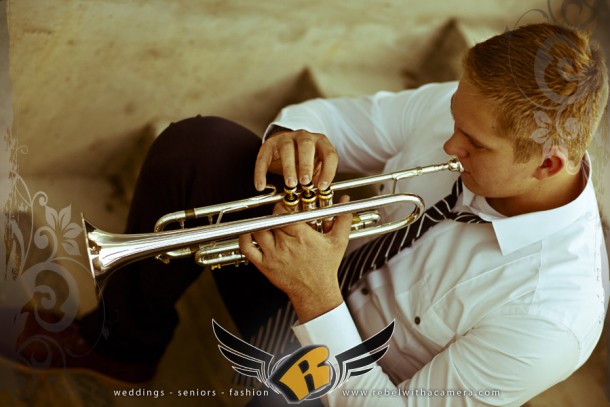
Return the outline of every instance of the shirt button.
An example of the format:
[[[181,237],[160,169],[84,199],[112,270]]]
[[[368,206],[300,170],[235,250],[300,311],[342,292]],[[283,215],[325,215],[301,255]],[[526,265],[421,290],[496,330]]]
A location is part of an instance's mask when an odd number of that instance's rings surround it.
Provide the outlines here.
[[[368,288],[363,288],[362,287],[361,292],[364,295],[368,295],[369,293],[369,292]]]
[[[421,321],[420,317],[416,316],[414,320],[415,324],[418,325],[419,325]]]

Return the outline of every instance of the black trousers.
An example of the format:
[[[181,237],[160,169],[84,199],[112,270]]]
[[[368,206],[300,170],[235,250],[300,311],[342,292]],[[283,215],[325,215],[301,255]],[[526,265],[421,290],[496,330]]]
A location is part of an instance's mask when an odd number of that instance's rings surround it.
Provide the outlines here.
[[[253,180],[255,159],[261,144],[260,138],[246,128],[221,118],[199,116],[172,124],[158,137],[150,149],[142,167],[132,200],[125,233],[149,233],[160,216],[171,212],[235,200],[256,195]],[[154,259],[141,260],[116,271],[109,277],[99,308],[81,321],[81,330],[88,340],[95,343],[99,352],[117,358],[128,360],[154,362],[160,359],[171,339],[178,320],[175,304],[182,294],[203,270],[192,258],[176,259],[166,265]],[[243,338],[247,341],[257,330],[285,302],[288,298],[251,265],[214,271],[214,277],[221,295]],[[270,213],[272,208],[267,206],[224,216],[223,220],[233,220],[247,216],[258,216]],[[278,186],[283,185],[280,177],[267,178]],[[201,321],[211,326],[210,321]]]
[[[223,118],[199,116],[171,124],[153,143],[142,166],[132,200],[125,233],[150,233],[159,217],[167,213],[255,196],[259,193],[254,189],[253,174],[255,160],[261,144],[261,138],[245,128]],[[168,266],[152,258],[132,263],[116,271],[108,278],[99,307],[80,321],[81,333],[91,343],[95,343],[96,350],[111,357],[130,361],[158,362],[170,342],[179,320],[174,304],[204,270],[191,258],[172,260]],[[243,339],[248,340],[257,334],[260,326],[265,324],[288,300],[287,296],[273,285],[251,264],[212,271],[219,292]],[[249,401],[248,407],[289,405],[281,396],[271,391],[269,396],[256,397]],[[270,214],[272,210],[268,205],[222,216],[227,221]],[[284,185],[280,176],[268,175],[267,182],[280,187]],[[321,406],[319,399],[300,404],[304,406]],[[188,225],[207,224],[207,219]],[[211,327],[212,321],[200,321]]]

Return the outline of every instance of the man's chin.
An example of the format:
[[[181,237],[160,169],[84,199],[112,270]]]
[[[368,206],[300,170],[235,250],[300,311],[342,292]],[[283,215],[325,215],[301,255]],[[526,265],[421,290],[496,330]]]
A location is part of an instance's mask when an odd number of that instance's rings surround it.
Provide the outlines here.
[[[481,195],[481,189],[475,181],[472,176],[469,172],[463,172],[461,175],[463,186],[473,193],[479,195]]]
[[[469,189],[470,190],[472,190],[473,182],[473,181],[472,177],[470,173],[466,171],[465,171],[460,174],[460,175],[463,185]]]

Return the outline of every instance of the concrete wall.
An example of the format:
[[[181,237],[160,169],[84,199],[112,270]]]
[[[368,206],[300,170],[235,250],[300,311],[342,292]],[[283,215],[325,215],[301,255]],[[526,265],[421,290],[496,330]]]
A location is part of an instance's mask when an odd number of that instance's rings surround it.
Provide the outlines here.
[[[425,2],[414,0],[374,1],[224,1],[150,0],[146,1],[21,0],[8,2],[14,117],[13,132],[28,152],[19,156],[20,174],[45,178],[42,184],[76,176],[115,180],[129,170],[134,150],[146,148],[141,138],[150,125],[155,129],[170,121],[198,114],[227,116],[259,132],[285,102],[301,97],[302,88],[315,88],[326,96],[363,94],[381,89],[398,90],[410,82],[416,83],[421,61],[449,19],[456,17],[467,44],[514,25],[527,12],[526,18],[538,18],[540,13],[527,11],[534,9],[546,10],[546,1],[439,1]],[[103,198],[104,206],[90,208],[109,227],[120,229],[121,223],[104,218],[104,207],[116,208],[113,194]]]

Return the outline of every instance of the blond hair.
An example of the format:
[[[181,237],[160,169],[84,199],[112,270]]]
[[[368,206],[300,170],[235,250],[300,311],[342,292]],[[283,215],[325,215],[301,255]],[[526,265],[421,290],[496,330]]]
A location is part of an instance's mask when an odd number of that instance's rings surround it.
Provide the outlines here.
[[[493,37],[472,47],[463,58],[465,76],[483,95],[491,100],[496,113],[501,136],[512,139],[515,162],[526,162],[536,154],[546,154],[550,148],[559,148],[572,163],[580,163],[587,147],[600,122],[608,97],[608,75],[604,59],[599,48],[586,33],[555,25],[545,23],[525,26]]]

